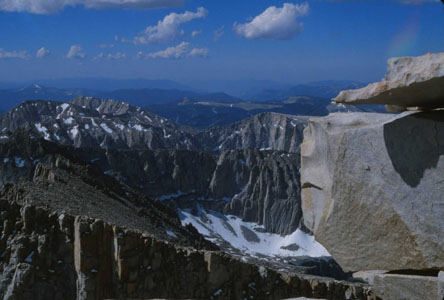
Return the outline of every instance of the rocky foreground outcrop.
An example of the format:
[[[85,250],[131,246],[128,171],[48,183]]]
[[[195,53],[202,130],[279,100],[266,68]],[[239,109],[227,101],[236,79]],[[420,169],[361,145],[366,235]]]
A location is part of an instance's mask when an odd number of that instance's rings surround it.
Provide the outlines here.
[[[19,190],[10,187],[0,194],[0,274],[0,296],[4,299],[130,299],[150,299],[155,298],[178,299],[266,299],[278,299],[301,296],[335,299],[372,299],[370,287],[363,284],[354,284],[309,276],[283,275],[271,270],[241,262],[219,252],[193,250],[189,248],[178,247],[173,244],[156,239],[150,232],[132,230],[96,219],[71,215],[32,204],[18,204],[13,198],[22,199]]]
[[[371,84],[363,89],[342,91],[337,97],[333,99],[336,103],[350,104],[354,105],[359,104],[386,104],[389,111],[403,111],[411,108],[418,107],[422,109],[427,109],[440,108],[444,107],[444,53],[439,53],[435,54],[430,53],[419,57],[409,57],[393,58],[388,60],[388,72],[381,82]]]
[[[305,225],[313,231],[317,240],[326,248],[343,269],[348,271],[369,270],[400,270],[404,269],[417,270],[432,269],[439,270],[444,268],[444,119],[444,110],[419,113],[404,113],[399,115],[365,114],[360,113],[334,114],[324,118],[313,118],[304,132],[305,138],[302,147],[301,177],[302,191],[302,207],[304,215]]]

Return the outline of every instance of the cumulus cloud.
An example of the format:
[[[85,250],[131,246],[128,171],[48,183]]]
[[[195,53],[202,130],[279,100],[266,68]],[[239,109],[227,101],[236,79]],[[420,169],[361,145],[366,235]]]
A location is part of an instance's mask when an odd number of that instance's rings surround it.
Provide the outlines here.
[[[115,45],[113,44],[100,44],[99,47],[100,48],[104,49],[107,48],[114,48]]]
[[[50,53],[51,52],[44,47],[43,47],[38,50],[37,50],[36,54],[36,58],[43,58],[49,55]]]
[[[138,52],[136,57],[139,59],[153,59],[157,58],[168,59],[178,59],[186,57],[207,57],[209,52],[208,48],[191,48],[191,44],[187,42],[182,42],[176,46],[169,47],[164,50],[159,51],[145,54],[141,51]]]
[[[273,6],[270,7],[247,23],[242,24],[234,23],[233,30],[240,36],[249,39],[259,39],[282,40],[290,39],[300,33],[303,28],[303,24],[299,22],[299,18],[307,15],[309,11],[309,3],[297,4],[285,3],[281,8]]]
[[[187,11],[181,14],[173,13],[166,16],[154,26],[149,26],[131,41],[136,44],[146,44],[168,42],[174,40],[181,32],[183,35],[183,32],[178,30],[179,26],[184,23],[188,22],[194,19],[205,18],[209,12],[205,8],[199,7],[196,12]]]
[[[125,53],[117,52],[113,54],[110,53],[108,54],[101,53],[94,57],[93,60],[103,59],[114,60],[122,59],[126,58],[126,54]]]
[[[185,56],[188,51],[188,49],[190,45],[191,44],[187,42],[183,42],[178,45],[173,47],[169,47],[166,49],[161,51],[150,53],[148,53],[146,57],[149,58],[158,58],[173,59],[171,58],[177,59]]]
[[[66,57],[72,59],[82,59],[86,58],[86,54],[83,51],[82,47],[79,45],[72,45]]]
[[[194,57],[207,57],[208,55],[209,50],[206,48],[195,48],[190,51],[189,56]]]
[[[124,53],[118,52],[114,54],[108,54],[107,57],[109,59],[116,60],[126,58],[126,54]]]
[[[201,34],[202,32],[202,30],[194,30],[196,31],[192,31],[191,36],[192,37],[194,38],[195,37]]]
[[[214,41],[216,41],[221,38],[224,34],[224,26],[221,26],[221,27],[213,31],[213,35]]]
[[[427,2],[439,2],[439,0],[396,0],[394,1],[399,2],[405,4],[423,4]]]
[[[37,14],[51,14],[63,9],[68,6],[82,6],[87,9],[117,9],[121,8],[134,9],[146,9],[170,7],[175,7],[183,5],[184,0],[0,0],[0,11],[17,12],[27,12]]]
[[[416,5],[428,3],[432,3],[434,2],[436,3],[441,1],[439,0],[393,0],[391,1],[396,2],[404,4],[411,4]],[[331,2],[349,2],[356,1],[358,0],[328,0]]]
[[[9,58],[26,59],[30,58],[30,55],[25,51],[7,51],[1,48],[0,49],[0,59]]]

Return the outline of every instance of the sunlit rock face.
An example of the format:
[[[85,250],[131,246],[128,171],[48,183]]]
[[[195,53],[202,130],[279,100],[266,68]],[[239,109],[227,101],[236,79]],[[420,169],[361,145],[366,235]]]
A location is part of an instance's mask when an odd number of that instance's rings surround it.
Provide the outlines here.
[[[304,133],[304,141],[301,147],[302,158],[301,163],[302,205],[305,225],[314,232],[316,238],[345,270],[387,270],[444,268],[444,171],[444,111],[438,111],[415,113],[404,113],[399,115],[350,113],[346,114],[333,114],[327,117],[311,119]]]
[[[410,108],[431,109],[444,107],[444,53],[439,53],[435,54],[430,53],[419,57],[411,57],[393,58],[388,60],[388,72],[381,82],[371,84],[363,89],[342,91],[337,97],[333,99],[336,103],[351,104],[386,104],[389,111],[402,111]]]

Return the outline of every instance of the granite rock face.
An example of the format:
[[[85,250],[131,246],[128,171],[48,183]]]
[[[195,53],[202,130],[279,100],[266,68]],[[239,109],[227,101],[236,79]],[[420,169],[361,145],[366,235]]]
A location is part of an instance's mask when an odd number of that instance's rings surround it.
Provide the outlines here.
[[[387,74],[381,82],[371,84],[364,88],[355,90],[342,91],[337,97],[333,99],[336,103],[351,104],[383,104],[388,105],[388,109],[392,111],[403,111],[410,107],[419,107],[423,109],[427,109],[440,108],[444,107],[444,53],[439,53],[435,54],[430,53],[419,57],[409,57],[393,58],[388,60],[388,70]]]
[[[294,116],[268,112],[265,112],[233,124],[220,127],[211,128],[196,135],[203,151],[210,152],[252,148],[258,149],[284,151],[298,154],[303,137],[303,130],[307,121],[307,117]]]
[[[305,225],[314,232],[316,239],[325,247],[345,271],[367,270],[436,269],[444,269],[444,223],[444,124],[444,112],[439,110],[425,113],[405,113],[397,116],[372,114],[333,114],[327,117],[312,119],[304,132],[305,138],[302,147],[301,177],[302,191],[302,203]]]
[[[299,157],[291,153],[267,151],[262,151],[251,149],[239,151],[229,151],[224,153],[220,157],[209,188],[213,194],[228,196],[232,201],[224,208],[224,213],[239,216],[245,221],[263,225],[268,232],[279,233],[284,235],[292,233],[299,227],[302,216],[300,193]]]
[[[300,161],[299,154],[279,151],[262,151],[255,149],[242,149],[223,152],[216,156],[207,153],[184,150],[160,150],[128,151],[112,150],[104,151],[100,149],[88,150],[79,149],[75,151],[87,161],[90,160],[104,171],[131,186],[173,208],[193,208],[198,205],[213,210],[237,216],[248,222],[254,222],[264,226],[268,232],[286,235],[292,233],[298,228],[302,215],[300,204],[300,177],[299,173]]]
[[[374,287],[375,295],[381,299],[407,299],[436,300],[443,299],[444,295],[438,286],[442,283],[438,277],[430,276],[420,276],[396,274],[381,274],[374,277]]]

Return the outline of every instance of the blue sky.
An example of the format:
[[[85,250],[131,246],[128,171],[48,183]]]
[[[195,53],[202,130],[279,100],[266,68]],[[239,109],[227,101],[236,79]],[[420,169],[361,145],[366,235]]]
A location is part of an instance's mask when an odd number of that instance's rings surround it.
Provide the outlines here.
[[[339,1],[317,0],[310,1],[220,0],[40,0],[0,0],[0,81],[17,81],[44,78],[95,77],[168,79],[186,82],[211,79],[234,80],[245,78],[273,80],[289,83],[297,83],[322,80],[344,80],[373,81],[381,78],[385,72],[387,58],[395,56],[420,55],[429,52],[442,52],[444,47],[443,18],[443,5],[436,1],[414,1],[420,4],[401,3],[410,1],[393,1],[385,0]]]

